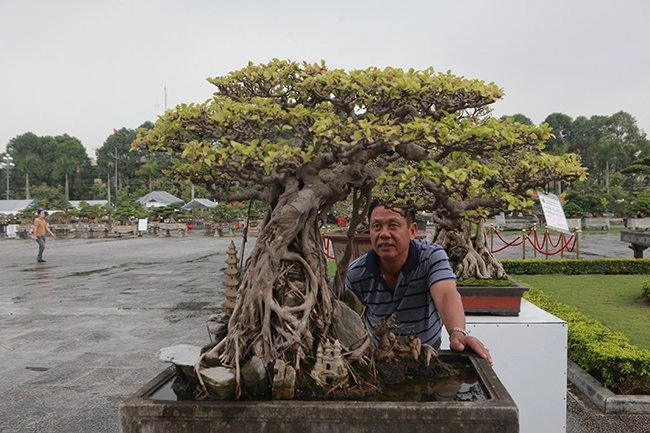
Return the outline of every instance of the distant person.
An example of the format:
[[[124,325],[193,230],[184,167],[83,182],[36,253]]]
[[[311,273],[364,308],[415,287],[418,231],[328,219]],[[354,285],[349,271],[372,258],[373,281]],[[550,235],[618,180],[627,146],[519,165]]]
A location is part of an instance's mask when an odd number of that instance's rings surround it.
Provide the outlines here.
[[[32,238],[37,241],[39,247],[38,251],[37,260],[38,263],[43,263],[47,261],[43,259],[43,253],[45,249],[46,241],[46,233],[49,233],[52,237],[57,238],[54,234],[50,229],[45,219],[46,213],[45,209],[39,209],[37,215],[38,215],[34,222],[34,226]]]

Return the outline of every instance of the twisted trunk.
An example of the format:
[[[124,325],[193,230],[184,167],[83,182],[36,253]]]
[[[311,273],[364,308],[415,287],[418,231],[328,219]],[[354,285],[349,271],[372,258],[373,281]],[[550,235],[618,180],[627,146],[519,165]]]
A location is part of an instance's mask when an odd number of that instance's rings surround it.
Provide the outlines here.
[[[26,199],[30,199],[31,198],[30,194],[30,190],[29,173],[25,173],[25,197]]]
[[[207,354],[207,358],[217,358],[221,364],[239,370],[240,364],[255,354],[269,366],[278,358],[298,369],[302,360],[315,357],[316,349],[319,342],[331,337],[332,294],[328,284],[325,259],[318,227],[319,210],[323,199],[312,189],[295,187],[282,193],[267,222],[261,230],[248,262],[245,274],[240,286],[237,304],[229,322],[227,336]]]
[[[484,221],[478,222],[474,238],[472,237],[471,224],[467,221],[446,219],[437,221],[440,227],[433,240],[444,247],[449,257],[452,268],[459,280],[470,278],[485,279],[505,279],[507,275],[502,265],[491,252],[488,245]]]

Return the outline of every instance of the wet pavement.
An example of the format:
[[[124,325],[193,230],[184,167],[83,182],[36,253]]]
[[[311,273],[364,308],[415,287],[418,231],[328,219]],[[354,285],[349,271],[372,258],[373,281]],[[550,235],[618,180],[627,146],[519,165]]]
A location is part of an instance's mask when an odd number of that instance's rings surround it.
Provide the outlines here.
[[[232,239],[240,243],[241,238],[213,238],[194,236],[182,238],[162,238],[146,237],[127,239],[90,240],[48,240],[43,263],[36,263],[36,243],[28,240],[0,240],[1,282],[0,303],[0,432],[95,432],[118,432],[117,405],[167,366],[157,360],[159,348],[184,343],[201,345],[209,341],[204,321],[223,303],[222,284],[227,248]]]
[[[204,321],[219,309],[223,301],[223,273],[228,245],[233,240],[241,256],[241,238],[204,237],[197,231],[188,237],[168,238],[148,237],[116,239],[48,239],[45,255],[46,263],[36,263],[37,244],[30,240],[0,239],[0,432],[12,433],[35,432],[67,433],[74,432],[119,433],[117,405],[168,366],[158,360],[159,348],[182,343],[200,345],[210,342]],[[604,415],[570,385],[567,394],[567,432],[650,432],[650,415]],[[619,241],[618,235],[584,236],[582,245],[583,257],[632,257],[632,251]],[[252,247],[250,242],[244,251],[248,253]]]

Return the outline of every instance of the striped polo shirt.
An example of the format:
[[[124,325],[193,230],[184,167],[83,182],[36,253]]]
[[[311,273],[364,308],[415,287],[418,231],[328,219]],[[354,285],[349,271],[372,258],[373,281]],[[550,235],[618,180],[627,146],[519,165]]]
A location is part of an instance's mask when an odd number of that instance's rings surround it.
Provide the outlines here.
[[[419,337],[423,344],[438,345],[443,325],[430,293],[430,287],[436,282],[456,278],[450,266],[447,254],[440,245],[424,240],[410,240],[408,259],[400,271],[395,289],[390,289],[385,281],[380,275],[379,257],[372,249],[352,262],[349,267],[345,285],[346,290],[351,290],[366,307],[364,318],[367,326],[374,332],[376,322],[393,314],[402,326],[392,332],[399,336],[404,336],[412,333]]]

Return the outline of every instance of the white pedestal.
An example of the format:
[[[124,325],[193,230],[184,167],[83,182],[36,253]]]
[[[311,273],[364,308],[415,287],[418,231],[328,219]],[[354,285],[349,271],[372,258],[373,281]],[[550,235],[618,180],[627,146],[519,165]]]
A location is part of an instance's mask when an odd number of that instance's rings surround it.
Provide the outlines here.
[[[491,350],[495,372],[519,407],[520,433],[531,433],[566,432],[567,355],[567,323],[522,298],[520,315],[515,317],[469,315],[466,319],[468,333],[478,338]],[[448,336],[443,331],[442,348],[446,350],[449,346]]]

